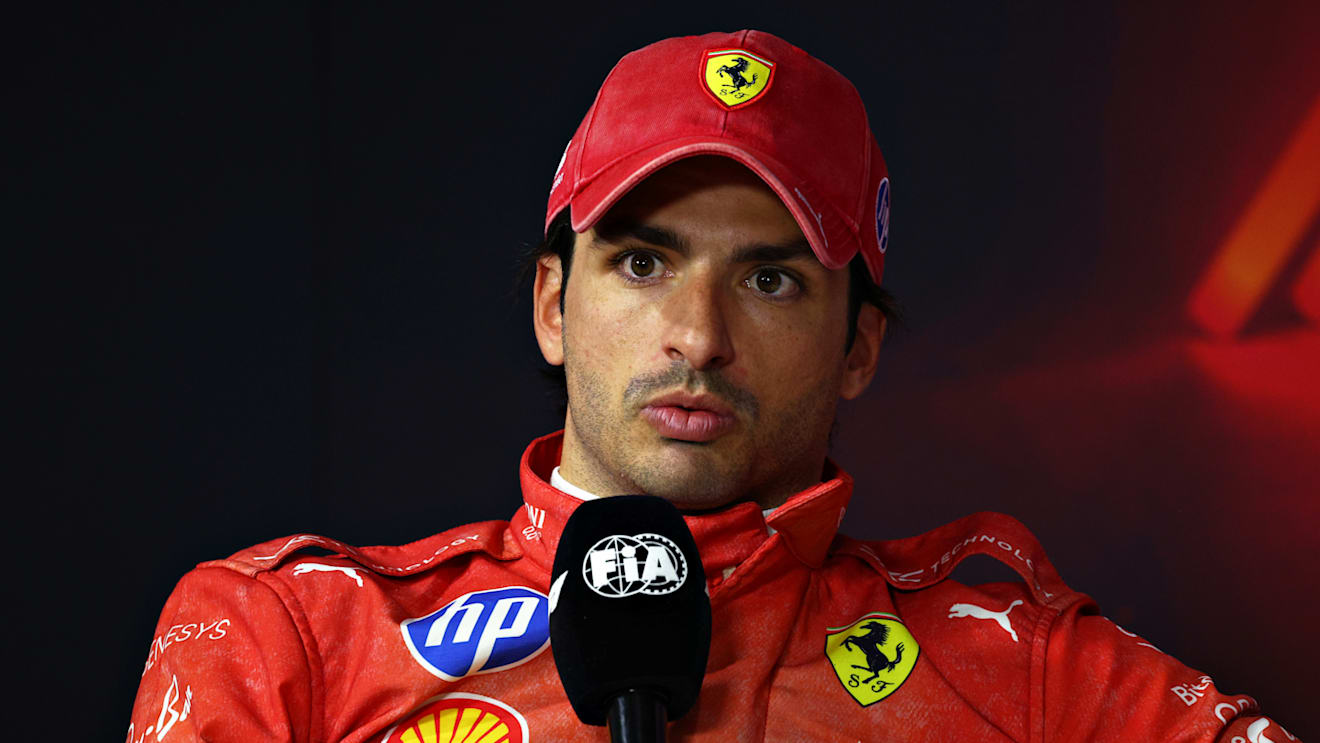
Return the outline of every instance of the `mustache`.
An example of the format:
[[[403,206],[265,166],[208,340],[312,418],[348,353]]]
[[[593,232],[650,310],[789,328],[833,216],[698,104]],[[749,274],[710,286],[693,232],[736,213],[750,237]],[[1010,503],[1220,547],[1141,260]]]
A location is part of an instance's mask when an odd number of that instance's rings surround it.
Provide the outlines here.
[[[679,388],[695,393],[707,392],[725,401],[738,412],[749,419],[756,419],[759,414],[759,403],[753,393],[732,383],[718,371],[702,371],[694,369],[684,361],[674,361],[670,366],[658,371],[637,376],[630,380],[624,392],[623,399],[626,407],[641,408],[646,401],[664,392]]]

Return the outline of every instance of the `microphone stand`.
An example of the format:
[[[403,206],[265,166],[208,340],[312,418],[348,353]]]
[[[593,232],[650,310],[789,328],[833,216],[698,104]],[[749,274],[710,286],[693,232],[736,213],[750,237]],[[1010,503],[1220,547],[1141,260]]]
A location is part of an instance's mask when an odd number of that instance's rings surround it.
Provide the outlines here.
[[[642,689],[630,689],[612,699],[607,710],[607,718],[611,741],[615,743],[664,743],[666,739],[667,710],[664,700],[655,693]]]

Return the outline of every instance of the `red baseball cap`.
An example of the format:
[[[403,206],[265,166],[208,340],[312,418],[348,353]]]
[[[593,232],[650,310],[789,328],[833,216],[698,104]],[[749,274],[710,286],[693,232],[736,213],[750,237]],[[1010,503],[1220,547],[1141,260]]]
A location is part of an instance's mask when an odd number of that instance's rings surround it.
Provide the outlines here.
[[[759,30],[664,39],[624,56],[611,71],[565,151],[555,175],[547,206],[546,227],[563,208],[571,206],[571,226],[576,233],[585,231],[634,186],[665,165],[696,154],[732,157],[759,175],[787,206],[821,263],[831,269],[843,268],[860,251],[876,284],[881,280],[888,235],[889,189],[886,164],[870,130],[864,106],[854,86],[836,70],[776,36]]]

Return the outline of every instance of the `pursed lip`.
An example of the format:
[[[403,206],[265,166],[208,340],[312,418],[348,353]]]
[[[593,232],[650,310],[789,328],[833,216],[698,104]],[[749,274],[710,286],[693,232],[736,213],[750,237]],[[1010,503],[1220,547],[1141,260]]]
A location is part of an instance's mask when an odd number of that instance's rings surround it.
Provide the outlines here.
[[[736,425],[737,420],[730,406],[713,395],[678,392],[662,395],[652,400],[639,413],[662,437],[674,440],[701,443],[713,440],[726,433]]]
[[[695,410],[707,411],[722,417],[735,417],[732,408],[716,396],[708,394],[700,394],[696,395],[684,392],[673,392],[658,397],[648,402],[646,407],[677,407],[686,409],[690,411]]]

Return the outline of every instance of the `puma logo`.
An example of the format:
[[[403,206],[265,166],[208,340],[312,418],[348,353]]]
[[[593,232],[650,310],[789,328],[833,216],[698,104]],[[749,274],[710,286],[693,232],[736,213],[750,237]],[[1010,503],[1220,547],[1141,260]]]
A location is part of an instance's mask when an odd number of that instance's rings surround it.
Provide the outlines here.
[[[1014,607],[1024,602],[1020,600],[1015,600],[1004,610],[995,612],[973,604],[959,603],[952,605],[949,610],[948,618],[954,618],[969,617],[981,619],[992,619],[1006,632],[1011,636],[1014,642],[1018,642],[1018,636],[1008,620],[1008,615]]]
[[[293,571],[293,575],[297,576],[313,572],[341,572],[356,582],[359,588],[363,587],[363,581],[361,577],[358,573],[358,568],[346,567],[304,562],[297,565]]]

